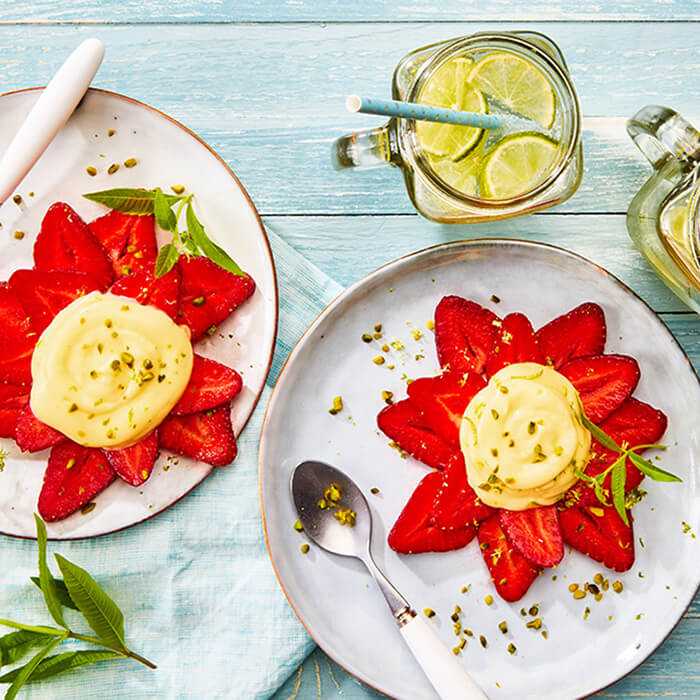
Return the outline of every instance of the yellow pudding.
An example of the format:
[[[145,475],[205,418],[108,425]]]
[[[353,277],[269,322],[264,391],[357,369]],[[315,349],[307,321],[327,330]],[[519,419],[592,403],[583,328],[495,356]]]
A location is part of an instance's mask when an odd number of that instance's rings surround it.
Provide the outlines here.
[[[473,397],[464,414],[460,434],[461,448],[466,461],[468,481],[483,502],[492,507],[520,510],[535,506],[554,504],[577,481],[576,470],[584,471],[590,451],[591,435],[582,423],[583,409],[578,393],[569,380],[552,368],[535,363],[518,363],[503,368],[492,377],[486,387]]]
[[[130,298],[93,292],[75,301],[58,313],[40,337],[32,358],[31,371],[33,380],[30,402],[33,413],[43,422],[62,432],[77,443],[92,447],[121,448],[137,442],[153,430],[175,406],[188,384],[193,364],[193,352],[187,329],[175,324],[166,313],[154,307],[142,305]]]

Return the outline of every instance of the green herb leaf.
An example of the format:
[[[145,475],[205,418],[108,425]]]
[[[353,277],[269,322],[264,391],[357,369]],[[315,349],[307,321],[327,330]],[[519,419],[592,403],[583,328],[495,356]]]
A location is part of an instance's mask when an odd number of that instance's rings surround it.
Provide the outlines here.
[[[584,426],[589,430],[594,438],[604,446],[616,452],[621,453],[623,452],[622,448],[608,435],[584,415],[582,417]]]
[[[176,217],[165,195],[160,188],[155,188],[153,198],[153,210],[157,225],[165,231],[177,232],[177,222]]]
[[[5,695],[5,700],[13,700],[21,688],[44,658],[59,644],[67,638],[67,632],[60,637],[54,639],[36,654],[29,663],[19,669],[17,675],[12,682]]]
[[[55,591],[58,599],[62,606],[75,610],[79,610],[77,607],[70,597],[70,596],[63,580],[54,578]],[[32,576],[30,579],[38,588],[41,588],[39,577]]]
[[[125,657],[117,652],[106,650],[80,650],[54,655],[42,660],[26,682],[37,682],[82,666],[113,658]],[[15,669],[0,677],[0,683],[12,683],[22,669]]]
[[[164,276],[166,274],[172,269],[179,258],[180,252],[174,244],[168,243],[160,248],[156,261],[154,271],[154,276],[157,278]]]
[[[626,466],[626,459],[624,455],[616,461],[612,470],[611,477],[611,486],[613,502],[618,513],[626,525],[630,526],[626,511],[625,500]]]
[[[682,482],[681,478],[652,464],[652,463],[633,452],[630,452],[629,457],[636,467],[645,474],[654,480],[666,482]]]
[[[56,592],[55,581],[50,571],[46,560],[47,538],[46,526],[43,520],[35,513],[34,515],[37,531],[38,555],[38,560],[40,587],[43,594],[47,609],[56,623],[67,629],[62,610],[62,606],[59,600]]]
[[[113,189],[83,194],[86,199],[93,201],[125,214],[149,215],[154,213],[154,191],[131,188],[116,188]],[[169,206],[184,198],[183,197],[165,194],[164,196]]]
[[[124,635],[124,625],[123,614],[116,604],[98,584],[87,571],[69,561],[57,553],[55,556],[70,596],[90,626],[100,639],[110,646],[120,649],[126,650]]]
[[[0,637],[0,667],[15,663],[25,656],[32,648],[45,644],[54,637],[45,634],[26,630],[20,630]]]
[[[221,248],[209,239],[202,225],[197,218],[190,201],[187,205],[186,215],[187,229],[190,236],[205,256],[224,269],[238,276],[245,276],[245,274],[233,259]]]

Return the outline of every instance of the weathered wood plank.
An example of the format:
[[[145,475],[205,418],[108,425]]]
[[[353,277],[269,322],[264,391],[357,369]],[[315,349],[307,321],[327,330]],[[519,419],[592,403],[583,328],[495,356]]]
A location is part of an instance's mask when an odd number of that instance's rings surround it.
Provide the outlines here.
[[[681,0],[619,0],[602,0],[591,4],[568,0],[549,2],[519,3],[512,0],[495,0],[485,3],[474,0],[448,0],[442,3],[408,0],[399,4],[387,0],[350,3],[339,0],[302,0],[279,2],[272,0],[254,0],[244,3],[233,0],[199,0],[196,4],[188,0],[175,0],[144,3],[134,0],[119,1],[73,0],[58,3],[45,0],[29,4],[24,0],[5,0],[0,10],[0,22],[106,22],[131,23],[160,21],[176,22],[309,21],[327,22],[350,21],[476,21],[485,20],[529,22],[535,20],[656,20],[661,19],[688,20],[697,19],[697,8],[694,3]]]

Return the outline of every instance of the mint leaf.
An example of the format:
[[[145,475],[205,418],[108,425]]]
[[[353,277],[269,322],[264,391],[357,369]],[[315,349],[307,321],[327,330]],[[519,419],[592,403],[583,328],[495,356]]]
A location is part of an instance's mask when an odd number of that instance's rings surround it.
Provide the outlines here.
[[[35,513],[34,515],[37,531],[38,555],[38,561],[40,588],[43,594],[47,609],[56,623],[67,629],[68,628],[64,619],[62,610],[62,606],[57,596],[54,579],[50,571],[46,560],[47,538],[46,526],[43,520]]]
[[[33,672],[45,657],[66,638],[68,633],[67,632],[60,637],[56,638],[39,651],[31,660],[31,661],[21,668],[4,696],[6,700],[13,700],[23,685],[29,679]]]
[[[83,194],[84,198],[98,203],[125,214],[149,215],[154,213],[154,191],[131,188],[116,188],[112,189]],[[184,197],[164,194],[169,207]]]
[[[245,274],[235,261],[221,248],[209,239],[202,225],[197,218],[192,207],[191,202],[188,202],[186,213],[187,230],[192,239],[200,249],[202,253],[215,263],[224,269],[238,276],[245,276]]]
[[[177,232],[177,222],[176,217],[166,197],[160,188],[155,188],[153,195],[153,212],[158,226],[165,231],[173,232]]]
[[[656,466],[636,453],[630,451],[629,458],[638,469],[654,480],[666,482],[682,482],[681,478]]]
[[[626,466],[626,460],[624,455],[616,461],[613,467],[611,475],[611,487],[613,502],[618,513],[626,525],[630,526],[626,511],[625,500]]]
[[[591,433],[594,438],[604,446],[616,452],[621,453],[623,452],[622,448],[608,435],[584,415],[583,414],[582,419],[584,425]]]
[[[99,585],[88,572],[56,553],[55,556],[70,596],[77,606],[89,625],[101,640],[111,647],[126,650],[124,635],[124,625],[123,614],[116,604]]]
[[[113,658],[125,658],[120,653],[107,650],[80,650],[55,655],[42,659],[26,682],[33,682],[40,681],[82,666]],[[0,683],[12,683],[23,669],[19,668],[0,676]]]
[[[157,278],[164,276],[166,274],[172,269],[179,258],[180,252],[174,244],[168,243],[163,246],[159,251],[156,261],[154,271],[154,276]]]
[[[15,663],[25,656],[32,648],[46,644],[53,636],[26,630],[19,630],[0,637],[0,667]]]
[[[54,578],[55,591],[58,599],[62,606],[75,610],[79,609],[77,607],[70,597],[70,596],[63,580]],[[32,576],[30,579],[38,588],[41,588],[40,580],[39,577]]]

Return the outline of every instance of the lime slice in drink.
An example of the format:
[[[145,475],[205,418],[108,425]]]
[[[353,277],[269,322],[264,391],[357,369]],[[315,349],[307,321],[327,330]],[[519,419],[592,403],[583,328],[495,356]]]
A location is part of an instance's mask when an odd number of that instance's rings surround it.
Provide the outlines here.
[[[432,106],[483,113],[487,112],[487,103],[482,93],[466,81],[473,62],[467,58],[458,58],[443,65],[431,76],[418,97],[418,102]],[[457,160],[465,155],[480,140],[483,130],[479,128],[423,121],[416,121],[416,128],[418,139],[423,150],[430,154],[451,158]]]
[[[511,53],[500,52],[490,54],[479,60],[473,67],[468,77],[470,83],[514,112],[535,121],[548,130],[554,123],[556,105],[555,94],[550,82],[542,72],[531,63]]]
[[[428,154],[427,159],[434,172],[446,183],[459,192],[471,196],[477,196],[478,176],[480,171],[484,147],[483,139],[467,156],[455,162],[450,157],[442,158]]]
[[[507,199],[524,193],[530,190],[542,181],[550,167],[557,158],[559,146],[556,142],[541,134],[525,132],[508,136],[495,145],[482,162],[482,169],[479,182],[482,198]]]

